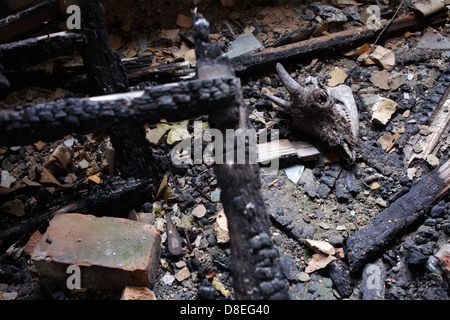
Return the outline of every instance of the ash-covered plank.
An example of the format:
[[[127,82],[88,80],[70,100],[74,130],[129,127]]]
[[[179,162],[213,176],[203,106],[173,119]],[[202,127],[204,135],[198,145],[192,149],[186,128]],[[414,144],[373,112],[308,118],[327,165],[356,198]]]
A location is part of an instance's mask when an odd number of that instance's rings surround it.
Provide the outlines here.
[[[231,100],[237,95],[237,78],[233,77],[213,78],[215,79],[196,80],[151,87],[141,91],[108,95],[81,99],[71,98],[49,103],[19,106],[9,110],[0,110],[0,145],[6,146],[31,144],[39,140],[52,141],[72,133],[83,133],[92,132],[102,128],[117,125],[142,125],[148,123],[156,123],[162,118],[172,121],[178,121],[192,118],[209,113],[209,108],[217,108]]]
[[[0,64],[3,64],[5,70],[16,68],[24,68],[36,65],[50,59],[62,56],[72,55],[74,51],[83,48],[86,44],[86,38],[84,35],[80,34],[64,32],[60,32],[35,38],[31,38],[15,42],[3,44],[0,45]]]
[[[411,187],[410,191],[399,198],[385,210],[381,212],[365,226],[351,235],[346,241],[347,249],[347,256],[351,273],[357,272],[368,262],[373,259],[379,254],[404,230],[423,216],[432,207],[433,203],[446,194],[450,188],[450,159],[445,164],[427,174]]]
[[[233,285],[237,299],[250,299],[254,300],[273,299],[289,299],[288,283],[283,272],[278,250],[274,248],[270,233],[270,224],[260,189],[259,168],[257,163],[251,163],[251,154],[254,153],[256,158],[256,144],[245,143],[245,130],[251,128],[241,89],[239,79],[235,77],[236,93],[235,99],[209,110],[209,119],[210,127],[219,129],[225,135],[230,128],[236,132],[236,140],[242,139],[246,145],[243,159],[228,159],[225,151],[222,163],[215,166],[215,171],[221,191],[221,199],[227,218],[231,244],[231,268],[233,276]],[[202,16],[194,11],[192,15],[194,30],[195,49],[197,58],[197,77],[204,81],[213,77],[234,76],[234,72],[226,55],[222,53],[218,44],[211,41],[208,34],[209,24]],[[237,153],[236,146],[233,152],[235,157]],[[241,165],[239,160],[244,160]]]
[[[63,13],[61,12],[56,0],[48,0],[27,9],[8,16],[0,20],[0,43],[11,41],[27,33],[41,29],[44,30],[44,22],[64,17]]]

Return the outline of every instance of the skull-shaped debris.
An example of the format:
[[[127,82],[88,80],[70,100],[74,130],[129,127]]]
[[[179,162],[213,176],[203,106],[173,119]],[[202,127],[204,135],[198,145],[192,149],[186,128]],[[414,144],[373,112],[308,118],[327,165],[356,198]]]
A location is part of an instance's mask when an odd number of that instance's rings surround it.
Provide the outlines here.
[[[326,149],[335,151],[348,162],[351,163],[355,161],[358,138],[359,124],[358,112],[351,88],[345,85],[340,85],[336,87],[328,87],[321,84],[314,78],[310,77],[308,82],[303,86],[298,83],[289,75],[281,64],[277,63],[276,68],[279,78],[289,93],[290,97],[290,102],[267,93],[265,95],[268,99],[275,103],[283,110],[290,115],[292,120],[291,124],[296,133],[298,133],[314,140],[322,147]]]

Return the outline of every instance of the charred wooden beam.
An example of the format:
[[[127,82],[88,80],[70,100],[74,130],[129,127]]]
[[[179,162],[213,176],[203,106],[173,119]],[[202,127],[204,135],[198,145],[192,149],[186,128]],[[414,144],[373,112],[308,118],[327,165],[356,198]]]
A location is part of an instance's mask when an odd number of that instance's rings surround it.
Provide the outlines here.
[[[104,14],[104,9],[101,3],[97,0],[77,0],[80,6],[82,19],[81,24],[82,28],[80,32],[87,38],[87,45],[81,51],[84,65],[87,76],[96,94],[107,94],[123,92],[127,92],[129,87],[126,71],[117,52],[113,51],[110,44],[106,26],[107,24]],[[115,150],[115,158],[116,166],[122,176],[138,178],[151,177],[160,178],[154,159],[150,145],[143,127],[128,126],[119,125],[108,128],[111,141]]]
[[[376,258],[397,236],[409,226],[420,219],[426,212],[430,210],[433,204],[447,194],[450,188],[450,160],[438,168],[430,172],[413,185],[408,193],[400,197],[385,210],[381,212],[365,226],[351,235],[346,241],[347,249],[347,256],[351,273],[356,273],[369,261]]]
[[[27,33],[44,29],[44,22],[65,17],[61,11],[56,0],[48,0],[25,10],[9,16],[0,20],[0,43],[2,43],[13,40]]]
[[[231,59],[232,66],[237,73],[245,73],[265,65],[273,65],[277,62],[281,62],[288,59],[310,57],[315,57],[319,55],[332,54],[343,50],[347,50],[353,47],[372,40],[378,33],[366,27],[361,27],[342,31],[315,38],[310,39],[295,43],[281,46],[274,48],[267,48],[263,51],[252,54]],[[383,37],[391,36],[413,30],[422,28],[426,25],[434,21],[441,23],[445,22],[445,17],[441,22],[441,16],[446,16],[446,10],[425,18],[415,14],[393,20],[389,27],[383,32]],[[384,21],[383,26],[387,25],[389,21]]]
[[[4,65],[5,69],[22,68],[33,66],[43,62],[47,60],[61,56],[72,55],[75,50],[79,50],[86,45],[86,38],[84,35],[64,32],[59,32],[48,35],[0,45],[0,64]]]
[[[281,267],[278,250],[274,248],[270,233],[270,225],[260,189],[259,168],[257,164],[252,164],[250,158],[252,152],[256,155],[256,144],[248,143],[245,150],[245,164],[238,164],[235,157],[230,163],[225,151],[223,162],[215,166],[215,171],[221,191],[221,201],[228,219],[228,226],[230,234],[232,267],[233,279],[235,292],[237,299],[289,299],[288,284]],[[197,58],[197,78],[202,79],[208,79],[212,81],[211,77],[235,76],[233,70],[226,55],[221,52],[218,44],[210,41],[208,30],[210,25],[202,16],[194,11],[192,15],[194,30],[195,49]],[[211,127],[221,130],[225,138],[227,129],[234,129],[237,134],[237,139],[245,139],[245,130],[251,127],[240,87],[240,80],[234,77],[237,95],[225,105],[218,106],[209,110],[209,121]],[[236,157],[237,150],[233,150]]]
[[[178,121],[195,117],[209,113],[209,108],[216,108],[227,103],[237,95],[237,85],[238,79],[234,77],[226,77],[210,79],[189,81],[158,86],[149,87],[142,91],[101,96],[80,99],[72,98],[34,105],[26,105],[0,111],[0,145],[4,146],[32,144],[38,140],[49,141],[55,140],[71,133],[85,133],[94,131],[104,127],[110,127],[116,125],[142,125],[146,123],[156,123],[163,118],[169,121]]]

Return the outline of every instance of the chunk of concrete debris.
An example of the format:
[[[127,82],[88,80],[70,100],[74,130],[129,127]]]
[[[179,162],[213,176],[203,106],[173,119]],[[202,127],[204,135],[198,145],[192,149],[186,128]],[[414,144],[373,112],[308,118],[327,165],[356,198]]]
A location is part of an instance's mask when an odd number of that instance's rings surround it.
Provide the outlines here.
[[[369,29],[376,31],[381,30],[383,26],[382,25],[380,20],[381,18],[381,12],[380,8],[376,5],[372,5],[368,7],[363,9],[360,14],[360,21],[364,23]]]
[[[380,97],[379,101],[373,105],[372,110],[372,117],[371,121],[376,124],[382,125],[386,125],[389,120],[390,120],[392,115],[394,114],[398,107],[398,104],[394,101],[390,99],[386,98]]]
[[[149,141],[152,146],[157,147],[164,141],[166,132],[167,130],[160,128],[150,129],[146,134],[146,137]]]
[[[287,168],[284,169],[285,173],[289,180],[290,180],[294,183],[297,184],[302,174],[305,167],[302,165],[294,165],[294,166]]]
[[[378,45],[375,49],[370,55],[370,58],[381,66],[387,71],[392,71],[395,66],[395,57],[394,53],[390,50]]]
[[[197,218],[201,218],[205,216],[206,212],[206,209],[204,205],[200,204],[201,205],[197,205],[192,211],[192,215]]]
[[[315,271],[326,267],[331,262],[336,260],[336,256],[319,253],[315,253],[312,257],[308,262],[308,264],[306,268],[305,267],[305,272],[309,274]]]
[[[382,71],[375,70],[377,71],[373,71],[370,80],[373,85],[383,90],[388,90],[390,89],[389,82],[390,74],[389,72],[385,70],[380,70]]]
[[[330,71],[330,73],[329,74],[331,78],[328,81],[328,86],[333,87],[338,86],[336,85],[344,84],[348,76],[344,69],[338,68],[333,69],[335,70]]]
[[[215,226],[215,235],[218,243],[220,244],[227,243],[230,239],[228,227],[227,218],[223,209],[222,209],[217,216]]]
[[[121,298],[121,300],[156,300],[156,297],[154,293],[150,289],[146,287],[142,287],[126,286],[122,293]]]
[[[189,278],[190,276],[190,272],[188,268],[186,267],[183,268],[177,272],[174,276],[177,281],[181,282]]]
[[[315,183],[314,175],[312,170],[308,168],[305,168],[299,181],[299,185],[302,187],[305,192],[309,196],[313,198],[316,197],[317,193]]]
[[[1,187],[10,188],[11,186],[17,179],[8,172],[9,171],[2,170],[1,172],[0,185]]]
[[[31,259],[40,276],[51,278],[60,284],[67,284],[70,274],[67,267],[74,266],[79,267],[80,284],[81,288],[110,289],[122,289],[128,285],[151,287],[155,281],[157,268],[159,264],[160,254],[160,235],[149,225],[121,218],[104,217],[98,218],[94,216],[74,213],[57,215],[53,218],[41,241],[37,243]]]
[[[335,253],[335,248],[329,243],[325,241],[319,240],[305,239],[305,244],[316,252],[325,254],[330,255],[334,255]]]

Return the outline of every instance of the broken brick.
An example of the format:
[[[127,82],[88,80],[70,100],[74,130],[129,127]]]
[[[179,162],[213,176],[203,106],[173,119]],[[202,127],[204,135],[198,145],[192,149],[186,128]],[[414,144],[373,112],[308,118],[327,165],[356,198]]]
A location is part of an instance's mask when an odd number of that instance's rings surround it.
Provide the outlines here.
[[[107,217],[100,218],[90,215],[72,213],[57,215],[52,219],[46,232],[38,243],[31,258],[41,276],[51,278],[57,282],[65,284],[70,274],[67,274],[67,268],[72,265],[80,267],[81,288],[110,289],[122,289],[128,285],[151,287],[155,283],[156,271],[159,264],[160,254],[160,235],[148,225],[126,219]]]

